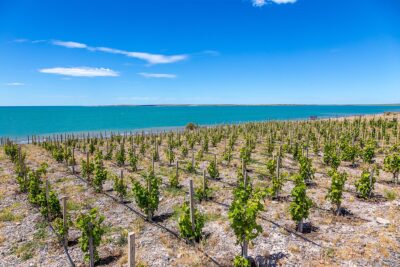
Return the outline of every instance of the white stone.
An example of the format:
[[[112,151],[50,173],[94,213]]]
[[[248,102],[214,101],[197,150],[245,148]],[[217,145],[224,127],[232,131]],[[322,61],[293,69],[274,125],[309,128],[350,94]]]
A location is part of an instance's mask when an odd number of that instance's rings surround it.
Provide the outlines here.
[[[376,218],[377,223],[385,225],[388,225],[390,223],[389,220],[383,218],[377,217],[379,218]]]

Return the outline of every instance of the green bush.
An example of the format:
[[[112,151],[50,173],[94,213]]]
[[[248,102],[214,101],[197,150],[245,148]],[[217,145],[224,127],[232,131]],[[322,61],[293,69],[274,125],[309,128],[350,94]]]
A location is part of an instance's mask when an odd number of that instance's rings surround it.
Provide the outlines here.
[[[81,235],[78,240],[82,251],[84,254],[84,259],[87,263],[90,259],[89,248],[89,237],[91,236],[93,240],[94,254],[94,258],[96,262],[99,258],[97,249],[101,243],[101,239],[105,232],[104,226],[102,225],[105,217],[99,214],[97,209],[93,208],[86,214],[83,213],[79,214],[76,220],[76,224],[77,228],[81,231]]]
[[[191,221],[190,212],[190,206],[188,202],[184,202],[181,208],[181,216],[179,217],[178,224],[180,233],[182,237],[187,238],[190,240],[199,241],[201,238],[202,233],[202,229],[205,223],[205,219],[204,215],[200,213],[196,208],[194,211],[194,230],[193,230]]]
[[[298,228],[300,232],[302,232],[303,224],[303,220],[307,218],[309,214],[309,210],[312,206],[312,202],[310,198],[306,195],[306,186],[303,179],[300,175],[296,175],[295,178],[295,186],[292,190],[291,194],[293,199],[290,205],[289,209],[293,220],[298,224]]]
[[[361,175],[361,176],[355,183],[356,190],[359,196],[362,198],[366,199],[371,197],[374,189],[374,185],[376,181],[374,174],[373,176],[373,171],[371,172],[364,170]]]
[[[336,206],[336,213],[339,214],[340,210],[340,205],[341,205],[344,186],[347,179],[347,174],[344,172],[340,173],[333,169],[328,172],[328,174],[331,178],[331,187],[330,187],[327,195],[326,198],[330,200],[332,204]]]
[[[149,220],[151,220],[155,211],[158,209],[159,201],[159,186],[160,182],[152,170],[142,177],[146,180],[147,186],[143,186],[137,181],[133,181],[133,185],[132,190],[136,202],[140,209],[147,214]]]

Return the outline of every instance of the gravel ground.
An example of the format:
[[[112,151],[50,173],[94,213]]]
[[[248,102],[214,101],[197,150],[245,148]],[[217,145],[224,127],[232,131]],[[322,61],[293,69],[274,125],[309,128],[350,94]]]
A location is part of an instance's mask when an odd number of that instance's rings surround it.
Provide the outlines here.
[[[344,162],[340,168],[349,174],[342,205],[353,214],[349,216],[334,216],[331,210],[331,205],[324,199],[331,182],[326,168],[322,163],[320,155],[309,154],[317,171],[315,178],[316,185],[309,188],[307,193],[316,205],[311,211],[308,222],[313,226],[313,232],[306,234],[295,233],[295,225],[289,214],[290,196],[277,201],[265,199],[265,209],[258,221],[264,230],[250,245],[248,254],[260,262],[288,266],[400,266],[400,229],[398,223],[400,219],[400,187],[390,183],[391,175],[381,171],[374,190],[377,197],[367,201],[358,198],[355,193],[354,181],[360,176],[362,167],[353,168]],[[24,145],[22,150],[27,152],[27,161],[29,166],[36,167],[42,162],[47,162],[49,166],[48,178],[53,189],[60,194],[67,194],[69,204],[68,209],[73,219],[82,211],[95,206],[106,218],[107,232],[99,249],[102,266],[126,266],[127,261],[126,233],[132,231],[136,233],[137,260],[145,266],[212,266],[216,265],[201,252],[192,246],[181,241],[169,233],[145,221],[126,207],[103,194],[96,193],[83,182],[71,174],[68,168],[63,164],[55,162],[45,149],[31,145]],[[56,238],[46,225],[38,211],[29,204],[26,195],[19,193],[15,182],[12,163],[0,151],[0,206],[2,217],[0,224],[0,266],[67,266],[66,257]],[[203,230],[205,237],[198,246],[222,266],[231,266],[233,258],[240,253],[240,248],[230,227],[227,213],[229,205],[232,200],[231,184],[236,182],[236,166],[240,166],[239,160],[234,159],[229,166],[222,167],[224,163],[219,165],[221,181],[209,180],[209,184],[214,190],[214,195],[211,201],[196,203],[197,208],[207,215],[206,225]],[[181,173],[180,182],[184,191],[172,190],[166,187],[168,181],[167,172],[175,168],[163,162],[156,164],[156,169],[163,182],[160,205],[155,215],[166,215],[159,223],[178,233],[177,219],[173,212],[188,198],[186,193],[190,179],[194,179],[195,187],[201,185],[201,174],[193,175]],[[265,163],[267,158],[262,152],[262,145],[258,144],[253,163],[248,166],[253,185],[265,186],[269,182],[265,166],[259,163]],[[82,255],[77,240],[79,232],[73,228],[69,236],[69,251],[72,258],[78,266],[83,266]],[[128,167],[121,168],[110,162],[105,163],[110,172],[119,173],[122,168],[125,172],[126,182],[131,185],[130,178],[140,180],[140,175],[129,173]],[[290,155],[283,162],[283,172],[293,173],[299,168]],[[280,196],[289,196],[294,183],[287,180]],[[218,148],[211,148],[209,152],[217,154],[221,159],[223,144]],[[388,201],[384,197],[389,190],[397,195],[395,200]],[[107,193],[112,195],[112,181],[107,181],[104,188]],[[200,167],[206,166],[213,157],[205,154],[206,160],[199,163]],[[142,159],[139,163],[140,167],[145,168],[151,164],[148,159]],[[131,196],[127,205],[139,211]],[[77,152],[76,156],[79,161],[85,158],[84,154]],[[381,164],[383,155],[378,155],[377,162]]]

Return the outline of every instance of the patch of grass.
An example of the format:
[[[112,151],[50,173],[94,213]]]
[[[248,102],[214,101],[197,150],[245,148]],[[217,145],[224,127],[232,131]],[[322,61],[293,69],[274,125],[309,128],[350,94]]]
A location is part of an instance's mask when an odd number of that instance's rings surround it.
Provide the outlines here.
[[[393,191],[385,189],[384,192],[384,197],[390,201],[395,200],[397,197],[397,195],[395,191]]]
[[[67,200],[67,210],[76,211],[81,209],[81,205],[78,203],[72,200]]]
[[[335,250],[332,248],[327,248],[324,252],[325,256],[329,257],[330,258],[334,258],[335,254]]]
[[[22,215],[16,214],[13,211],[11,207],[6,207],[8,208],[4,208],[1,212],[0,210],[0,222],[12,222],[19,221],[22,219]]]
[[[206,221],[208,221],[208,222],[221,220],[223,218],[221,213],[206,213],[205,216]]]
[[[121,230],[119,235],[116,240],[116,242],[117,246],[121,247],[125,246],[128,242],[128,231],[126,229],[122,229],[124,230]]]
[[[185,193],[180,189],[179,188],[167,187],[164,191],[165,197],[174,197],[184,195]]]
[[[79,193],[85,191],[85,189],[83,185],[72,185],[74,186],[69,186],[65,188],[65,193],[69,195]]]
[[[69,180],[69,178],[65,177],[61,178],[60,178],[55,181],[55,183],[63,183]]]
[[[15,248],[15,246],[12,250],[13,254],[14,254],[23,261],[25,261],[33,257],[34,251],[35,253],[36,246],[34,241],[29,241]]]
[[[145,224],[143,220],[138,218],[136,219],[132,222],[132,223],[130,227],[135,233],[139,233],[142,232],[145,226]]]
[[[181,215],[182,214],[182,210],[180,205],[175,205],[173,208],[174,212],[173,210],[173,214],[171,218],[172,220],[177,221]]]
[[[36,229],[37,229],[33,236],[34,240],[39,241],[46,239],[48,237],[47,224],[47,223],[43,221],[36,224]]]

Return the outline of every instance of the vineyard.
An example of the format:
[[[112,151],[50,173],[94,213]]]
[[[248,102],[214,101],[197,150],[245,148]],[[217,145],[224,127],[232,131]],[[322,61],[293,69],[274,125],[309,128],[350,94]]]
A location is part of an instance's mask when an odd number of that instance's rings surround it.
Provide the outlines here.
[[[288,266],[301,265],[314,266],[341,265],[372,266],[400,266],[400,181],[400,117],[397,113],[384,115],[307,121],[275,121],[206,127],[188,124],[185,130],[153,133],[107,133],[72,135],[30,136],[27,144],[17,144],[6,138],[1,138],[0,167],[0,266],[191,266]]]

